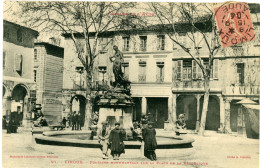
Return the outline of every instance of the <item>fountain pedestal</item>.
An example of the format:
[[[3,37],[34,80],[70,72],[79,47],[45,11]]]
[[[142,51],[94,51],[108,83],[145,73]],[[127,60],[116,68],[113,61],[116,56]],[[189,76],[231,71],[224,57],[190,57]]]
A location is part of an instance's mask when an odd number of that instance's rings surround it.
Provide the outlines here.
[[[118,122],[120,123],[120,127],[126,130],[128,137],[133,135],[130,129],[132,126],[133,128],[132,120],[133,108],[134,104],[132,99],[127,93],[126,95],[126,90],[118,88],[115,90],[111,91],[103,93],[103,92],[98,95],[95,102],[96,109],[98,109],[99,113],[99,117],[97,127],[99,130],[102,126],[101,122],[102,123],[103,121],[107,121],[109,127],[112,129],[115,127],[115,123]]]

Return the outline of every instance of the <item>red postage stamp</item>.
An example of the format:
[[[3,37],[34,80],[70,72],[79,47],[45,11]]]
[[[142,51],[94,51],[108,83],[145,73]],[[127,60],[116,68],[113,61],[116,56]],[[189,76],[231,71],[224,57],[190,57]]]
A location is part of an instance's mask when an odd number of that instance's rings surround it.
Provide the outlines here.
[[[220,37],[221,41],[223,47],[231,46],[250,41],[255,39],[255,35],[249,9],[248,4],[243,2],[228,2],[216,7],[214,7],[214,10],[215,14]]]

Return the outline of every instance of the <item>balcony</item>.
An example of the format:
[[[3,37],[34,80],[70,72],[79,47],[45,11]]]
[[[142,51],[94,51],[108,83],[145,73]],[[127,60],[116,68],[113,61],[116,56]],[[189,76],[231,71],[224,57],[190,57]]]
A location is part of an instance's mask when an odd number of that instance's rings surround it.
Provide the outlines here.
[[[255,85],[243,85],[239,86],[233,85],[231,86],[225,87],[225,89],[224,94],[229,95],[237,96],[238,95],[257,95],[257,97],[260,93],[260,91],[259,86]]]

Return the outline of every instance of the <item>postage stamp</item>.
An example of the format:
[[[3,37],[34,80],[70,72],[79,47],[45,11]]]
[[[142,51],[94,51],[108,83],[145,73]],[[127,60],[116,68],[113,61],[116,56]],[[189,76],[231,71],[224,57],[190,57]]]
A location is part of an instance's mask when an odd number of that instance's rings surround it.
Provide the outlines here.
[[[233,46],[238,44],[247,42],[255,39],[255,35],[249,9],[248,4],[243,2],[227,2],[218,6],[214,5],[214,9],[217,25],[219,30],[219,34],[221,41],[223,47]]]

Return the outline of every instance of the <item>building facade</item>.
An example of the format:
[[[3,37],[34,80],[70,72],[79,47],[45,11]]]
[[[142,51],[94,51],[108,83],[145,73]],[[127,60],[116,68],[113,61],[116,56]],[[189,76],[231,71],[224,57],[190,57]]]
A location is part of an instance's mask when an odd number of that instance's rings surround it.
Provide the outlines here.
[[[50,42],[36,42],[34,49],[34,58],[33,56],[34,63],[33,72],[34,82],[36,82],[36,87],[37,91],[36,96],[37,98],[36,103],[41,105],[42,109],[42,113],[43,113],[46,119],[49,124],[58,124],[62,119],[62,98],[63,76],[63,68],[64,52],[64,48]]]
[[[39,33],[36,31],[26,27],[4,20],[3,55],[3,115],[6,115],[9,120],[12,115],[20,124],[20,126],[30,126],[31,116],[31,111],[35,102],[36,98],[36,92],[35,83],[33,79],[33,66],[34,40],[38,37]]]
[[[166,31],[159,27],[150,28],[140,31],[120,31],[111,33],[107,38],[103,37],[99,44],[101,50],[106,43],[113,39],[106,48],[95,60],[95,69],[94,82],[102,82],[109,83],[113,80],[112,65],[108,58],[114,54],[112,45],[117,45],[124,56],[123,71],[125,75],[131,82],[131,96],[134,98],[135,104],[132,120],[140,120],[142,115],[150,115],[150,120],[155,123],[155,128],[172,129],[175,122],[180,114],[184,113],[188,129],[195,130],[199,129],[202,110],[204,89],[204,83],[201,69],[193,59],[179,46],[173,43]],[[259,40],[259,13],[250,11],[252,16],[255,28],[256,40],[243,44],[221,49],[215,57],[211,73],[210,86],[210,93],[206,124],[206,130],[211,130],[229,133],[234,132],[238,132],[245,127],[243,115],[237,102],[245,98],[249,98],[259,104],[259,82],[257,79],[259,76],[260,59]],[[81,82],[84,77],[80,77],[79,81],[71,75],[70,81],[64,81],[64,89],[67,89],[67,98],[63,105],[67,107],[67,111],[72,111],[73,97],[77,95],[87,94],[85,92],[75,87],[74,82],[81,81],[80,87],[84,87]],[[72,65],[71,62],[75,63],[74,67],[75,71],[81,63],[73,60],[77,58],[70,38],[65,38],[65,59],[69,59],[63,66],[68,67]],[[177,38],[185,47],[189,48],[191,52],[195,53],[195,48],[190,40],[188,36],[189,30],[181,26],[176,33]],[[209,56],[206,45],[201,34],[195,33],[196,39],[200,39],[199,53],[205,65],[207,65]],[[205,32],[209,39],[214,39],[211,32]],[[85,71],[82,76],[86,76]],[[85,105],[86,101],[82,104]]]

